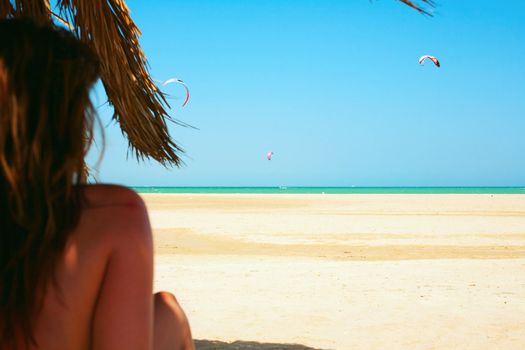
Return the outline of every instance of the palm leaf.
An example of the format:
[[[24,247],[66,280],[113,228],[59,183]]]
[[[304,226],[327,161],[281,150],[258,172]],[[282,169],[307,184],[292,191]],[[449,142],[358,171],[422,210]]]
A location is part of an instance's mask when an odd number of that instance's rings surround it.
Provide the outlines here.
[[[421,13],[427,15],[432,16],[432,13],[430,12],[420,5],[418,5],[415,1],[405,0],[398,0],[400,1],[416,10]],[[424,3],[428,7],[434,7],[436,3],[432,0],[421,0],[420,2]]]
[[[60,14],[64,16],[73,28],[78,37],[92,47],[101,60],[101,79],[105,88],[108,100],[114,107],[114,119],[119,122],[122,132],[127,136],[130,148],[138,159],[150,157],[165,165],[177,165],[181,162],[178,153],[182,150],[172,140],[167,130],[166,119],[171,120],[166,111],[167,102],[152,80],[147,69],[147,62],[138,40],[140,32],[130,17],[128,8],[123,0],[59,0]]]
[[[49,0],[15,0],[15,16],[20,16],[22,15],[34,18],[35,20],[42,21],[50,21],[49,13],[50,7]]]
[[[113,118],[118,122],[124,135],[128,138],[130,149],[138,159],[151,158],[165,165],[179,165],[181,161],[178,155],[182,150],[170,137],[167,126],[167,120],[184,125],[169,117],[166,110],[169,106],[162,93],[153,82],[148,71],[147,61],[139,43],[140,32],[132,20],[125,2],[121,0],[58,0],[59,15],[52,12],[48,0],[0,0],[0,14],[3,18],[24,16],[47,21],[51,21],[52,16],[71,29],[79,39],[87,43],[97,54],[101,62],[101,79],[110,103],[114,108]]]
[[[11,0],[0,0],[0,18],[9,18],[14,16],[15,12],[15,10],[13,6],[10,1]]]

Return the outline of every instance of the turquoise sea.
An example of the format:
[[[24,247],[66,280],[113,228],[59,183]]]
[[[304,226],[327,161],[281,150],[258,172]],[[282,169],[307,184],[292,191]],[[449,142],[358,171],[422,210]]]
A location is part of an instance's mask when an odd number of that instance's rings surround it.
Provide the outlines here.
[[[284,186],[278,187],[166,187],[144,186],[132,187],[137,193],[202,193],[233,194],[237,193],[256,194],[339,194],[525,194],[525,187],[288,187]]]

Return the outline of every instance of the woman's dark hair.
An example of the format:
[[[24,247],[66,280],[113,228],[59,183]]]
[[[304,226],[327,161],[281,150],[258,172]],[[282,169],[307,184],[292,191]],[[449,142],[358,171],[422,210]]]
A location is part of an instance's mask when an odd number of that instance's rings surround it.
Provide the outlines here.
[[[49,287],[58,288],[54,272],[65,248],[69,235],[77,224],[83,199],[75,186],[85,183],[86,177],[85,156],[93,138],[94,110],[90,101],[90,89],[98,77],[99,71],[98,60],[91,50],[70,32],[52,27],[48,24],[38,24],[27,19],[0,19],[0,348],[17,346],[15,339],[24,339],[25,347],[34,342],[33,323],[42,305],[44,295]]]

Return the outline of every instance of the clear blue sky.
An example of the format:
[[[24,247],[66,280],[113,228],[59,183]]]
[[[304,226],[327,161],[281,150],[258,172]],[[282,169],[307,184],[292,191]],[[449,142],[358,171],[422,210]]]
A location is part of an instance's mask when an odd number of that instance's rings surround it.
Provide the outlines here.
[[[99,181],[135,185],[206,186],[525,186],[525,1],[440,0],[433,18],[423,16],[395,0],[368,1],[364,0],[220,0],[151,1],[127,0],[133,18],[142,31],[141,42],[155,78],[164,79],[175,76],[187,81],[192,96],[185,109],[178,108],[185,94],[181,86],[169,85],[167,91],[180,99],[171,100],[173,117],[200,128],[198,130],[171,125],[170,132],[186,151],[184,167],[167,170],[154,162],[139,163],[127,155],[127,142],[114,124],[106,128],[106,149],[99,173]],[[423,54],[435,55],[442,61],[442,68],[438,69],[429,63],[421,68],[416,60]],[[100,107],[99,114],[104,125],[109,123],[111,111]],[[98,105],[106,100],[100,85],[96,90]],[[275,152],[272,162],[264,159],[268,149]],[[93,165],[97,155],[91,154],[88,161]]]

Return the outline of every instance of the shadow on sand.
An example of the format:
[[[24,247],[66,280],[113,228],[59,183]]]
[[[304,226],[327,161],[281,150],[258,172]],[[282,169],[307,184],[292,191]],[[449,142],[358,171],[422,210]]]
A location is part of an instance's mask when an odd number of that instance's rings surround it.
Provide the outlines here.
[[[197,350],[320,350],[322,349],[317,349],[298,344],[290,344],[268,343],[262,343],[251,341],[237,341],[230,343],[218,341],[206,340],[194,340]]]

